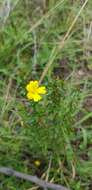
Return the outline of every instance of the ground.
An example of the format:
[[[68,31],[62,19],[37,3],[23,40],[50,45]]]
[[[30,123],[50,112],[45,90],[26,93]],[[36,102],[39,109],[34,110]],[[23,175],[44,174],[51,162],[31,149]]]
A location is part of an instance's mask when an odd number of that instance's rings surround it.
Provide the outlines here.
[[[64,44],[63,48],[58,50],[58,46],[61,44],[64,37],[82,6],[85,1],[62,0],[49,0],[48,3],[40,1],[19,0],[5,21],[2,18],[0,22],[1,26],[0,35],[0,106],[1,113],[0,118],[0,166],[12,167],[16,170],[29,174],[36,175],[41,178],[46,179],[55,183],[61,184],[72,190],[92,190],[92,44],[92,1],[90,0],[88,2],[78,18]],[[41,101],[37,102],[29,101],[26,96],[26,86],[30,80],[40,80],[42,73],[46,67],[46,64],[52,62],[42,82],[42,85],[46,86],[47,92],[43,97]],[[0,173],[0,190],[28,190],[37,189],[36,186],[27,182],[11,177],[7,177]],[[54,54],[50,55],[54,47],[55,49]],[[1,11],[2,9],[2,2],[1,4]]]

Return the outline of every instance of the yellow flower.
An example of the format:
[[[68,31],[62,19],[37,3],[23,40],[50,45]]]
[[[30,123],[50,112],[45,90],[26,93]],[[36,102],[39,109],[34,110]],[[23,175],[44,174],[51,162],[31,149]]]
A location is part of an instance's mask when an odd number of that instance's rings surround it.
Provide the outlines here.
[[[41,95],[46,93],[46,89],[45,86],[43,86],[39,87],[39,82],[37,81],[31,81],[27,84],[26,88],[27,92],[28,90],[27,97],[29,100],[35,100],[33,101],[37,102],[42,99],[42,96]]]
[[[41,164],[42,163],[38,160],[35,160],[34,163],[38,168]]]

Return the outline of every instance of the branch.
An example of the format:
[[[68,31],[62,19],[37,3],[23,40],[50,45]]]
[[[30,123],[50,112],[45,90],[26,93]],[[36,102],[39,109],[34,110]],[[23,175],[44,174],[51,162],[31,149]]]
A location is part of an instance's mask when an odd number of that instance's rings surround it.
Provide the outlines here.
[[[34,183],[43,188],[47,188],[45,189],[49,188],[55,190],[70,190],[66,188],[61,185],[57,185],[52,183],[46,182],[43,180],[42,180],[35,176],[29,175],[19,172],[16,171],[11,168],[4,167],[0,167],[0,173],[10,176],[14,176],[21,179],[33,182]]]

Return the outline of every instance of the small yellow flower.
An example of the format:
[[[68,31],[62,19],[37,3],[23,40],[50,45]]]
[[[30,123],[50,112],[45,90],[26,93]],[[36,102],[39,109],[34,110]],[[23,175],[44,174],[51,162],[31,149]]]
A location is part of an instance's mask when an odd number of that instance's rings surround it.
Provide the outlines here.
[[[28,90],[27,97],[29,100],[35,100],[33,101],[37,102],[42,99],[41,95],[44,94],[46,94],[46,90],[45,86],[43,86],[39,87],[39,82],[37,81],[31,81],[27,84],[26,88],[27,92]]]
[[[41,164],[42,163],[38,160],[35,160],[34,163],[38,168]]]

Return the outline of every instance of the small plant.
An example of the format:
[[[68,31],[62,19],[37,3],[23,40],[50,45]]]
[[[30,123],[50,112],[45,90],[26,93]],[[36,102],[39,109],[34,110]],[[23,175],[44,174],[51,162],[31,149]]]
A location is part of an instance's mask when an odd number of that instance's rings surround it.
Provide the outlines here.
[[[91,67],[89,67],[89,60],[91,60],[91,46],[92,16],[91,12],[92,2],[91,0],[79,1],[59,0],[49,1],[45,13],[38,7],[34,1],[26,0],[21,0],[9,1],[14,8],[6,13],[4,25],[0,33],[0,91],[1,95],[0,100],[0,108],[1,112],[0,117],[0,166],[11,167],[18,171],[41,177],[49,181],[64,185],[73,190],[87,190],[92,189],[92,137],[92,96],[92,84]],[[4,190],[9,189],[13,190],[17,189],[22,190],[34,188],[30,183],[18,180],[13,177],[6,177],[0,174],[0,190]],[[0,9],[0,16],[3,12]],[[2,16],[0,23],[3,23]],[[2,3],[7,1],[1,0]],[[25,81],[29,81],[27,85]]]

